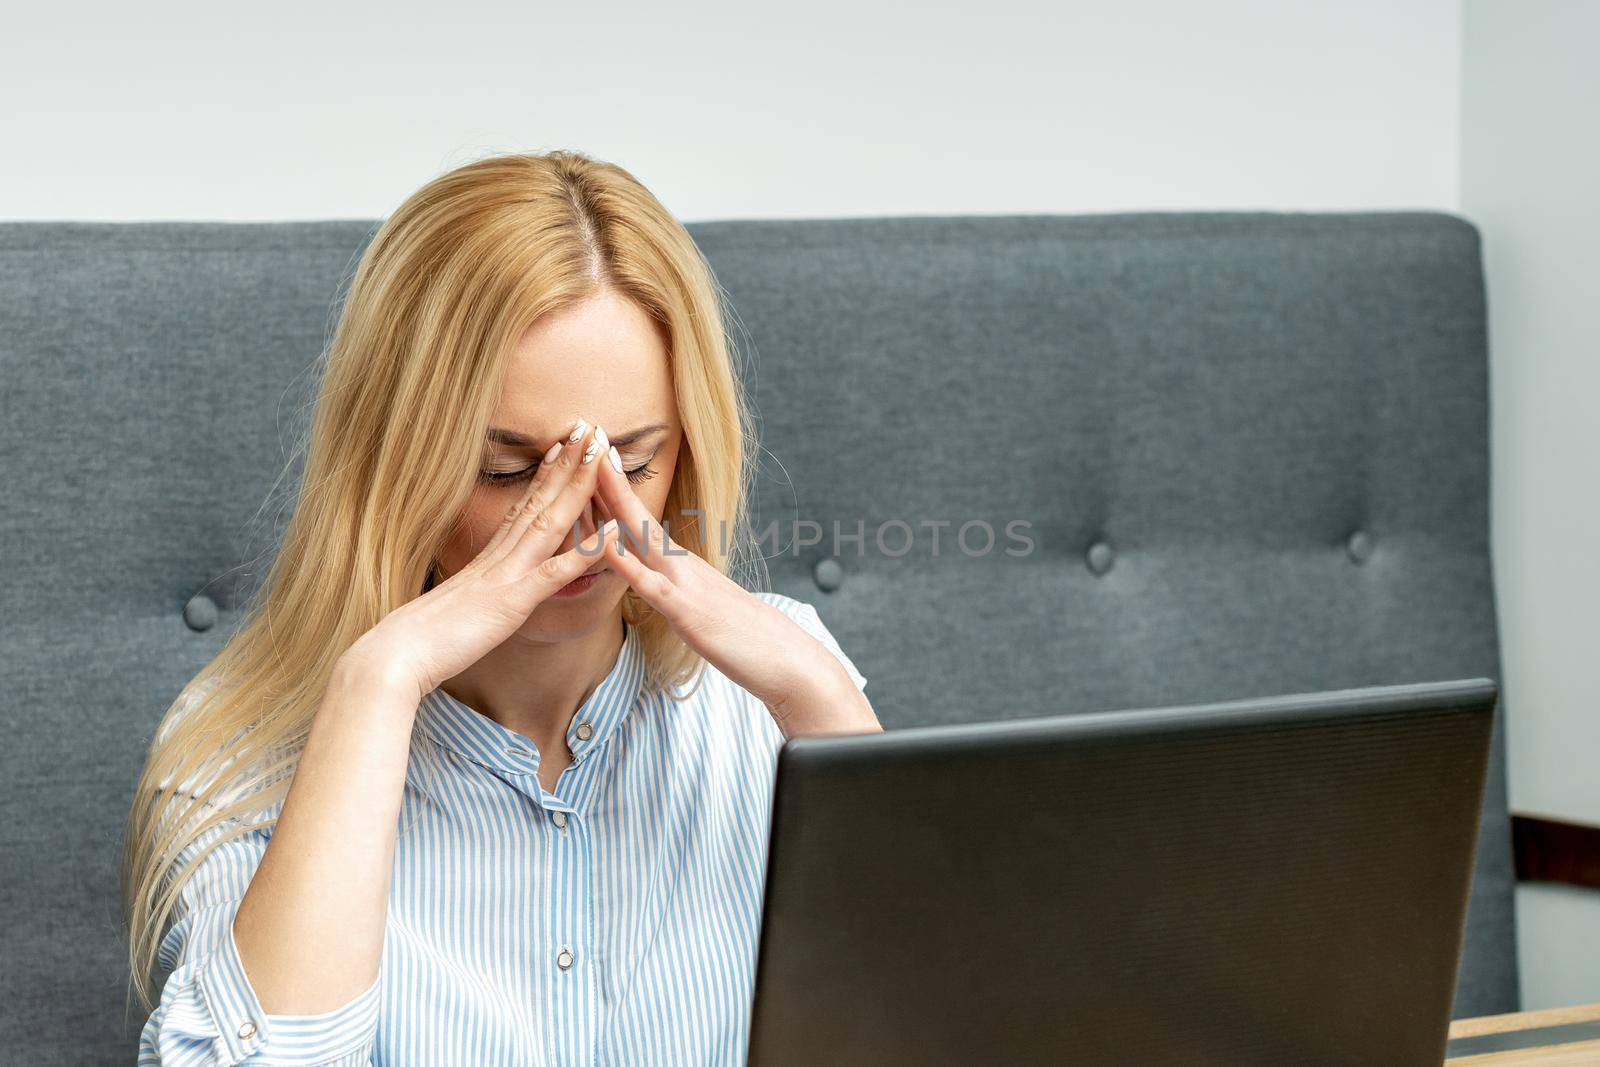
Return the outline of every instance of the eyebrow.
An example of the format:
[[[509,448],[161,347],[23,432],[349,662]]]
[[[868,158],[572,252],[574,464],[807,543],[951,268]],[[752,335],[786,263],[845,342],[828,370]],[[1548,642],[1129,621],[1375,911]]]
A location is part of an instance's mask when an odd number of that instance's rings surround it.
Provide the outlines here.
[[[495,427],[486,431],[486,439],[490,442],[515,447],[542,447],[541,443],[533,438],[513,431]],[[625,448],[650,435],[668,429],[667,424],[658,422],[632,430],[625,434],[609,437],[611,444],[621,448]]]

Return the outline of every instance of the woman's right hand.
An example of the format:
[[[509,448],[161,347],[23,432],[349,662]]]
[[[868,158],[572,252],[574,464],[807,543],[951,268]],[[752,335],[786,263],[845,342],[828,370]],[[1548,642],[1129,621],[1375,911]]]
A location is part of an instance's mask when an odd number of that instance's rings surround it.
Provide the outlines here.
[[[415,681],[418,699],[474,663],[513,634],[540,603],[584,572],[606,568],[600,538],[615,535],[604,526],[564,553],[554,554],[594,495],[599,463],[609,462],[609,446],[603,430],[580,421],[568,438],[556,443],[543,458],[525,493],[507,512],[495,534],[473,560],[418,597],[393,611],[355,643],[346,655],[370,665],[375,658],[382,673],[407,685]]]

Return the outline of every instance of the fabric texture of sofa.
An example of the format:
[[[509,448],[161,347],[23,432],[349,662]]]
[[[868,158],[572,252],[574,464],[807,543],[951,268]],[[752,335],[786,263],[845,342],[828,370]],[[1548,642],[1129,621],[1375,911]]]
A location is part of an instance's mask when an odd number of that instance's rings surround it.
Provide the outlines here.
[[[1218,213],[711,221],[689,225],[727,292],[763,439],[755,512],[774,589],[811,602],[862,670],[885,727],[1177,704],[1388,683],[1500,675],[1489,539],[1485,300],[1478,230],[1461,217],[1434,212]],[[0,359],[4,366],[4,694],[0,728],[0,898],[6,921],[0,1047],[32,1065],[129,1062],[143,1013],[129,1008],[116,898],[117,847],[132,788],[158,715],[223,641],[275,544],[301,468],[292,448],[305,423],[337,297],[375,221],[294,223],[14,223],[0,225]],[[1503,731],[1497,723],[1454,1015],[1518,1008]]]

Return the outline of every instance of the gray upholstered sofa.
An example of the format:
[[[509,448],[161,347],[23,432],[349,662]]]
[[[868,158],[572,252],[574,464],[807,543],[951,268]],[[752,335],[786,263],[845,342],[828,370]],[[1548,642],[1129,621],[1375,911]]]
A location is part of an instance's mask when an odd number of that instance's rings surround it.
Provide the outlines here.
[[[722,222],[692,225],[735,308],[766,445],[757,523],[813,521],[769,563],[774,588],[813,602],[864,671],[885,726],[1111,709],[1395,682],[1500,675],[1489,549],[1485,308],[1478,233],[1466,220],[1439,213],[1296,214],[1219,213]],[[0,902],[5,914],[0,1045],[19,1064],[128,1063],[141,1015],[126,1010],[114,891],[118,837],[138,765],[158,714],[221,642],[276,538],[299,468],[291,449],[305,421],[335,296],[375,223],[361,220],[279,224],[0,224],[0,361],[4,368],[4,703],[0,721]],[[1498,725],[1455,1012],[1458,1017],[1518,1008],[1503,748]],[[1005,524],[1023,520],[1032,551],[1010,556]],[[984,553],[983,521],[1002,538]]]

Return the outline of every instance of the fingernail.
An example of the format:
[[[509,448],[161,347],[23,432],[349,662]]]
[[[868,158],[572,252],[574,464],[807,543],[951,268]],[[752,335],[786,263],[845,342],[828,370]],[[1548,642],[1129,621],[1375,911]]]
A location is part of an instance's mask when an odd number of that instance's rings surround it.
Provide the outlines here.
[[[615,471],[619,474],[623,474],[623,468],[617,450],[613,445],[609,450],[608,454],[610,462]]]
[[[591,462],[599,452],[603,444],[603,439],[598,429],[596,436],[591,439],[582,456],[582,463],[587,464]]]
[[[544,455],[542,461],[545,465],[552,463],[560,452],[563,446],[563,442],[557,441],[550,447]]]
[[[584,435],[587,429],[587,423],[581,416],[567,439],[567,443],[574,443],[580,440]]]
[[[602,427],[596,426],[594,437],[594,442],[598,445],[599,449],[603,450],[609,447],[609,441]]]

